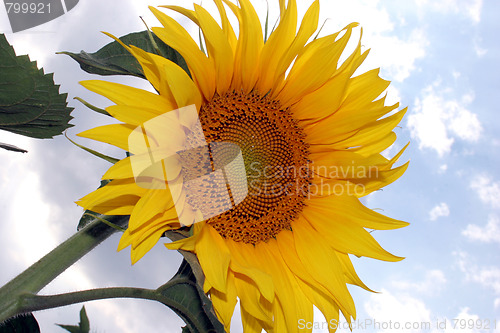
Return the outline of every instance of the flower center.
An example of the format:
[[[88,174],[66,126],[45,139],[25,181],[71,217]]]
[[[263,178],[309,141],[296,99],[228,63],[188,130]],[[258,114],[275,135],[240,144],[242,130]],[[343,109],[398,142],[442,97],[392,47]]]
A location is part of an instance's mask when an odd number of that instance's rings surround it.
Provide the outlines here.
[[[244,200],[231,209],[207,220],[224,238],[254,244],[274,238],[282,229],[291,229],[291,223],[301,211],[308,193],[311,176],[307,168],[309,151],[308,146],[304,141],[305,135],[288,109],[282,109],[278,101],[262,96],[255,92],[248,94],[241,92],[231,92],[221,96],[216,96],[200,109],[200,120],[207,142],[229,142],[238,145],[241,150],[245,166],[247,181],[248,193]]]

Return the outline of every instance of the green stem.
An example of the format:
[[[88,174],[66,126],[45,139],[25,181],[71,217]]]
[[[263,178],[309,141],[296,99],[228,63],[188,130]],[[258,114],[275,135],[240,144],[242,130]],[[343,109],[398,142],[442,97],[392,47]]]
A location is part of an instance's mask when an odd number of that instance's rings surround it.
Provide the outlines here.
[[[109,288],[100,288],[82,291],[68,293],[56,295],[44,296],[28,294],[22,296],[19,303],[24,312],[31,312],[65,306],[72,304],[104,299],[115,298],[136,298],[154,300],[158,300],[158,295],[155,290],[139,288],[119,287],[113,287]]]
[[[21,306],[21,299],[24,294],[35,294],[68,268],[103,241],[118,230],[112,228],[96,219],[95,219],[87,225],[26,270],[8,283],[0,288],[0,323],[11,317],[25,312]],[[113,219],[113,223],[124,227],[128,222],[128,217],[124,216],[118,216],[116,217],[106,217],[108,220]]]

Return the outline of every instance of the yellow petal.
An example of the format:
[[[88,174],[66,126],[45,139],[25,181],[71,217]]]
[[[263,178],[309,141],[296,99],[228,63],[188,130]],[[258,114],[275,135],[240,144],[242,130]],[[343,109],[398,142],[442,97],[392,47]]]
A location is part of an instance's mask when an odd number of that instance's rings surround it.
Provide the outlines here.
[[[330,82],[317,91],[307,96],[306,101],[310,101],[317,110],[327,110],[331,113],[327,116],[325,111],[315,111],[309,105],[305,105],[301,100],[294,108],[299,117],[311,120],[305,124],[304,129],[311,143],[321,143],[323,138],[323,143],[330,143],[344,133],[349,133],[373,122],[397,108],[399,104],[388,106],[384,106],[385,97],[374,102],[368,97],[365,99],[361,98],[355,103],[346,101],[350,95],[347,95],[343,101],[347,86],[338,90],[342,93],[335,92],[330,83],[335,81],[333,78]],[[379,81],[384,88],[386,81]],[[376,83],[371,86],[375,89]],[[330,90],[330,95],[325,93]],[[315,95],[319,98],[314,100]]]
[[[381,170],[387,170],[391,168],[399,159],[409,145],[410,144],[409,142],[392,158],[391,158],[385,166],[381,167]]]
[[[342,267],[340,262],[335,254],[324,241],[324,236],[315,231],[303,218],[299,218],[292,225],[297,253],[302,262],[308,267],[309,271],[317,281],[330,291],[334,296],[337,303],[341,309],[347,313],[351,314],[355,313],[354,303],[350,294],[346,286],[346,282],[342,272]],[[346,234],[341,233],[337,237],[346,237]],[[304,211],[303,215],[306,215]]]
[[[368,231],[361,227],[355,224],[349,224],[343,221],[332,220],[329,215],[310,209],[304,209],[303,215],[308,222],[322,235],[321,239],[326,238],[331,247],[340,252],[349,253],[359,256],[364,256],[380,260],[396,262],[404,259],[391,254],[381,247]],[[301,249],[297,248],[298,252]]]
[[[169,243],[164,243],[165,247],[171,250],[183,250],[193,252],[195,251],[195,248],[196,236],[186,238],[182,239]]]
[[[312,305],[305,301],[300,290],[297,289],[295,278],[284,262],[280,255],[278,246],[275,240],[271,239],[266,243],[260,243],[256,244],[257,255],[256,257],[273,277],[273,281],[275,285],[276,295],[276,301],[281,304],[286,305],[281,307],[285,322],[286,328],[285,332],[298,332],[297,323],[300,318],[307,317],[310,311],[312,314]],[[279,325],[276,321],[276,311],[275,314],[275,324],[277,330]],[[276,303],[273,309],[277,310]],[[290,290],[294,290],[294,293],[290,293]]]
[[[133,178],[134,176],[130,160],[130,156],[125,158],[119,161],[109,168],[103,176],[102,179],[103,180],[122,179]]]
[[[311,170],[315,174],[325,178],[333,178],[337,179],[350,180],[354,181],[358,179],[379,177],[380,166],[385,164],[387,161],[384,157],[378,154],[367,156],[363,156],[354,152],[344,150],[342,151],[336,151],[325,153],[320,153],[310,154],[313,161],[311,165]]]
[[[241,312],[241,316],[243,328],[244,333],[261,333],[263,329],[263,325],[254,317],[246,311],[244,307],[240,304]],[[229,332],[229,330],[226,331]]]
[[[385,216],[364,206],[358,198],[354,196],[342,195],[344,196],[333,196],[321,197],[312,197],[307,204],[310,209],[319,212],[324,212],[326,216],[330,216],[332,221],[342,221],[345,223],[352,223],[364,228],[380,230],[391,230],[401,228],[409,225],[408,223]]]
[[[290,46],[295,37],[297,22],[297,8],[295,0],[291,0],[286,11],[283,15],[277,28],[272,33],[264,45],[261,56],[261,73],[257,87],[261,93],[265,93],[271,90],[276,79],[276,71],[278,63]]]
[[[335,41],[340,32],[326,37],[319,38],[308,44],[297,58],[287,78],[284,86],[278,96],[278,98],[283,106],[292,105],[303,96],[319,88],[329,80],[337,70],[337,63],[352,33],[353,28],[357,24],[352,24],[343,29],[347,31],[339,40]]]
[[[364,193],[361,195],[364,196],[369,194],[372,192],[377,190],[390,184],[399,178],[404,174],[407,169],[409,165],[409,161],[399,167],[392,169],[379,172],[379,176],[377,178],[358,181],[360,185],[364,185]]]
[[[217,84],[216,83],[217,92],[221,95],[227,92],[231,83],[234,63],[233,52],[230,44],[227,39],[226,35],[213,18],[204,8],[195,4],[195,10],[199,20],[199,25],[203,32],[209,56],[213,59],[215,69]]]
[[[172,97],[175,102],[176,108],[180,108],[194,104],[198,110],[201,106],[201,102],[202,98],[197,86],[183,69],[173,62],[161,56],[143,51],[143,50],[134,46],[130,46],[134,55],[139,55],[153,64],[158,71],[158,79],[161,83],[159,89],[161,94],[165,94],[171,98],[167,98],[169,101]]]
[[[149,7],[152,12],[156,16],[163,26],[163,28],[152,28],[153,32],[168,45],[178,51],[184,57],[194,81],[200,89],[207,100],[212,98],[215,91],[215,71],[212,62],[205,56],[196,43],[185,29],[176,21],[153,7]]]
[[[134,130],[135,126],[124,124],[111,124],[90,129],[83,132],[77,134],[77,136],[83,137],[110,144],[129,152],[128,140],[130,135]]]
[[[205,275],[207,281],[214,288],[224,293],[227,291],[227,278],[229,265],[231,256],[223,238],[209,225],[205,225],[201,231],[200,235],[196,243],[195,250]]]
[[[386,90],[390,83],[390,81],[384,80],[379,77],[380,68],[377,68],[364,73],[351,79],[349,83],[349,87],[347,93],[348,95],[344,103],[344,107],[349,107],[352,109],[358,109],[361,105],[370,103],[382,94]]]
[[[157,109],[149,109],[135,106],[125,105],[119,104],[121,105],[113,105],[106,108],[106,110],[109,114],[115,118],[120,121],[131,125],[138,126],[149,120],[150,120],[164,113],[163,110]],[[171,105],[172,109],[176,109],[174,105]]]
[[[191,20],[196,24],[199,25],[199,23],[197,15],[195,12],[195,11],[184,8],[184,7],[172,5],[162,5],[158,7],[160,7],[167,8],[175,11],[185,16]]]
[[[344,274],[346,277],[347,283],[351,284],[356,285],[368,291],[373,292],[375,292],[374,291],[367,287],[361,280],[357,274],[348,255],[337,251],[336,254],[343,267]]]
[[[224,325],[225,331],[230,332],[231,320],[235,307],[237,303],[237,295],[235,285],[235,279],[233,274],[229,271],[227,282],[227,290],[224,294],[216,289],[211,289],[210,294],[210,298],[214,307],[216,313],[219,319]]]
[[[408,108],[406,108],[390,116],[377,121],[370,124],[362,127],[354,132],[347,138],[341,140],[331,145],[333,147],[337,149],[343,149],[353,147],[363,146],[371,143],[387,136],[397,125],[402,119]]]
[[[316,144],[328,144],[340,141],[339,138],[343,138],[347,135],[354,133],[361,128],[369,126],[382,116],[392,111],[398,107],[396,103],[395,105],[378,108],[374,105],[372,105],[361,108],[364,112],[363,113],[346,110],[342,107],[337,110],[333,115],[313,123],[304,126],[304,131],[308,137],[309,142]]]
[[[222,27],[223,30],[229,43],[230,44],[233,51],[233,55],[236,50],[237,43],[237,39],[233,29],[228,19],[225,8],[224,7],[221,0],[214,0],[215,3],[219,11],[221,19]]]
[[[397,135],[393,132],[391,132],[379,140],[373,142],[369,144],[367,144],[361,147],[352,149],[355,152],[359,154],[364,156],[368,156],[373,154],[382,152],[383,151],[389,147],[396,141],[397,137]],[[313,152],[313,149],[311,149],[311,152]]]
[[[124,196],[117,197],[98,204],[94,205],[91,210],[97,213],[107,215],[130,215],[134,209],[135,205],[140,198],[140,197],[133,195],[122,195]]]
[[[317,29],[319,16],[319,0],[315,0],[310,6],[303,18],[298,32],[292,43],[285,53],[280,59],[275,71],[276,73],[276,78],[273,86],[276,87],[282,87],[286,72],[292,62],[302,50],[306,43]],[[272,93],[272,97],[275,98],[280,91],[280,89],[276,88]]]
[[[330,298],[327,294],[323,293],[310,285],[298,279],[297,282],[304,293],[317,308],[321,311],[325,318],[328,324],[328,329],[330,333],[333,333],[337,331],[339,320],[339,308],[335,302],[332,302]],[[299,327],[305,327],[307,322],[305,320],[298,323]],[[346,318],[349,323],[350,321],[350,315],[349,318]]]
[[[299,258],[296,249],[294,237],[292,231],[284,230],[278,234],[276,238],[279,248],[281,255],[287,266],[294,275],[319,291],[331,297],[336,297],[330,291],[321,284],[317,282],[310,272],[307,266],[307,263],[303,263]]]
[[[131,263],[134,264],[143,257],[146,253],[150,251],[153,247],[159,240],[162,235],[169,228],[166,226],[156,230],[153,234],[153,232],[144,237],[144,241],[140,243],[134,248],[132,248],[131,253]]]
[[[234,71],[233,88],[238,90],[251,91],[254,87],[258,79],[259,69],[260,55],[264,44],[261,24],[258,16],[249,0],[240,0],[241,9],[234,14],[239,16],[240,30],[234,62],[235,66]],[[229,7],[235,11],[234,7]],[[226,5],[229,1],[225,0]]]
[[[149,189],[141,198],[137,203],[130,218],[128,229],[132,232],[144,222],[149,220],[156,215],[161,214],[172,209],[172,218],[177,218],[173,205],[174,205],[170,191],[167,189]]]
[[[253,282],[253,281],[246,276],[235,272],[235,284],[238,296],[240,300],[241,305],[249,314],[257,319],[264,321],[268,321],[272,319],[272,313],[264,311],[264,308],[260,306],[260,292],[257,286]]]
[[[231,268],[233,271],[248,277],[255,283],[263,297],[272,302],[274,298],[274,287],[271,276],[265,272],[258,269],[249,264],[249,257],[255,257],[255,250],[253,245],[228,240],[227,243],[229,249],[232,255]]]
[[[87,89],[103,96],[109,99],[113,102],[120,105],[137,106],[135,107],[157,110],[159,114],[166,112],[171,110],[171,104],[162,97],[154,93],[140,89],[117,83],[98,80],[86,80],[79,83]]]
[[[122,180],[114,180],[102,187],[88,194],[77,202],[76,203],[82,207],[94,211],[95,207],[102,204],[121,197],[125,198],[127,202],[117,202],[117,204],[132,204],[136,198],[142,196],[146,191],[146,190],[137,186],[133,179],[126,179]]]
[[[337,75],[332,78],[324,85],[312,93],[306,95],[295,104],[292,108],[295,118],[303,120],[310,119],[315,120],[324,118],[336,112],[344,100],[347,87],[349,81],[350,73],[347,72]]]

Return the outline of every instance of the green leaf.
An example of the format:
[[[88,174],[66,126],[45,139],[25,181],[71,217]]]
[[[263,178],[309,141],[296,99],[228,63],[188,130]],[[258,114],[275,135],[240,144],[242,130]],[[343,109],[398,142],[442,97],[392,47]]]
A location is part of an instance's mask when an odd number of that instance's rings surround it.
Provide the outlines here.
[[[35,318],[31,312],[27,314],[12,318],[8,320],[3,323],[0,323],[0,333],[40,333],[40,329],[38,324]]]
[[[88,319],[85,308],[83,305],[82,308],[80,312],[80,321],[78,326],[73,325],[69,325],[55,324],[58,326],[72,333],[89,333],[90,329],[89,319]]]
[[[67,107],[67,94],[59,94],[59,85],[54,85],[53,74],[44,74],[43,69],[38,69],[35,61],[31,62],[28,56],[16,56],[15,51],[6,39],[4,34],[0,34],[0,129],[35,138],[51,138],[62,133],[66,129],[72,126],[69,122],[72,118],[70,114],[73,108]]]
[[[58,53],[68,55],[78,62],[83,70],[91,74],[106,75],[130,75],[138,77],[145,78],[142,68],[136,59],[121,45],[116,40],[106,45],[96,52],[90,53],[83,51],[79,53],[74,53],[65,51]],[[177,64],[189,73],[186,63],[180,54],[175,50],[167,45],[156,36],[145,29],[145,31],[132,33],[119,38],[125,45],[134,45],[148,52],[158,54],[172,61]]]
[[[212,304],[210,300],[204,293],[200,285],[198,284],[190,266],[186,260],[183,260],[179,269],[175,276],[169,282],[157,289],[161,296],[158,300],[163,303],[168,306],[184,320],[187,326],[183,328],[183,332],[202,333],[212,332],[213,333],[224,332],[224,328],[214,313]],[[169,301],[161,301],[164,297]]]

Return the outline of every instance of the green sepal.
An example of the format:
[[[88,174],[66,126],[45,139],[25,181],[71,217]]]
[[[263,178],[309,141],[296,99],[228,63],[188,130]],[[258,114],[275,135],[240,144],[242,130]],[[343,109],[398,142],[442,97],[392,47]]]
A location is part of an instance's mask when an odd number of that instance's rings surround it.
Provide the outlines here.
[[[212,304],[209,298],[204,293],[201,287],[197,282],[194,274],[189,263],[184,259],[177,273],[169,282],[156,290],[170,301],[163,303],[168,306],[182,318],[187,325],[182,328],[182,332],[201,333],[224,333],[224,328],[216,316],[214,312]],[[161,303],[162,298],[158,299]]]
[[[106,115],[111,117],[111,115],[104,109],[99,108],[91,104],[79,97],[74,97],[73,99],[77,100],[87,107],[88,108],[98,113]]]
[[[90,153],[95,156],[105,160],[113,164],[117,163],[120,160],[104,154],[103,154],[92,149],[79,144],[72,140],[65,134],[65,136],[71,143],[80,148]]]

